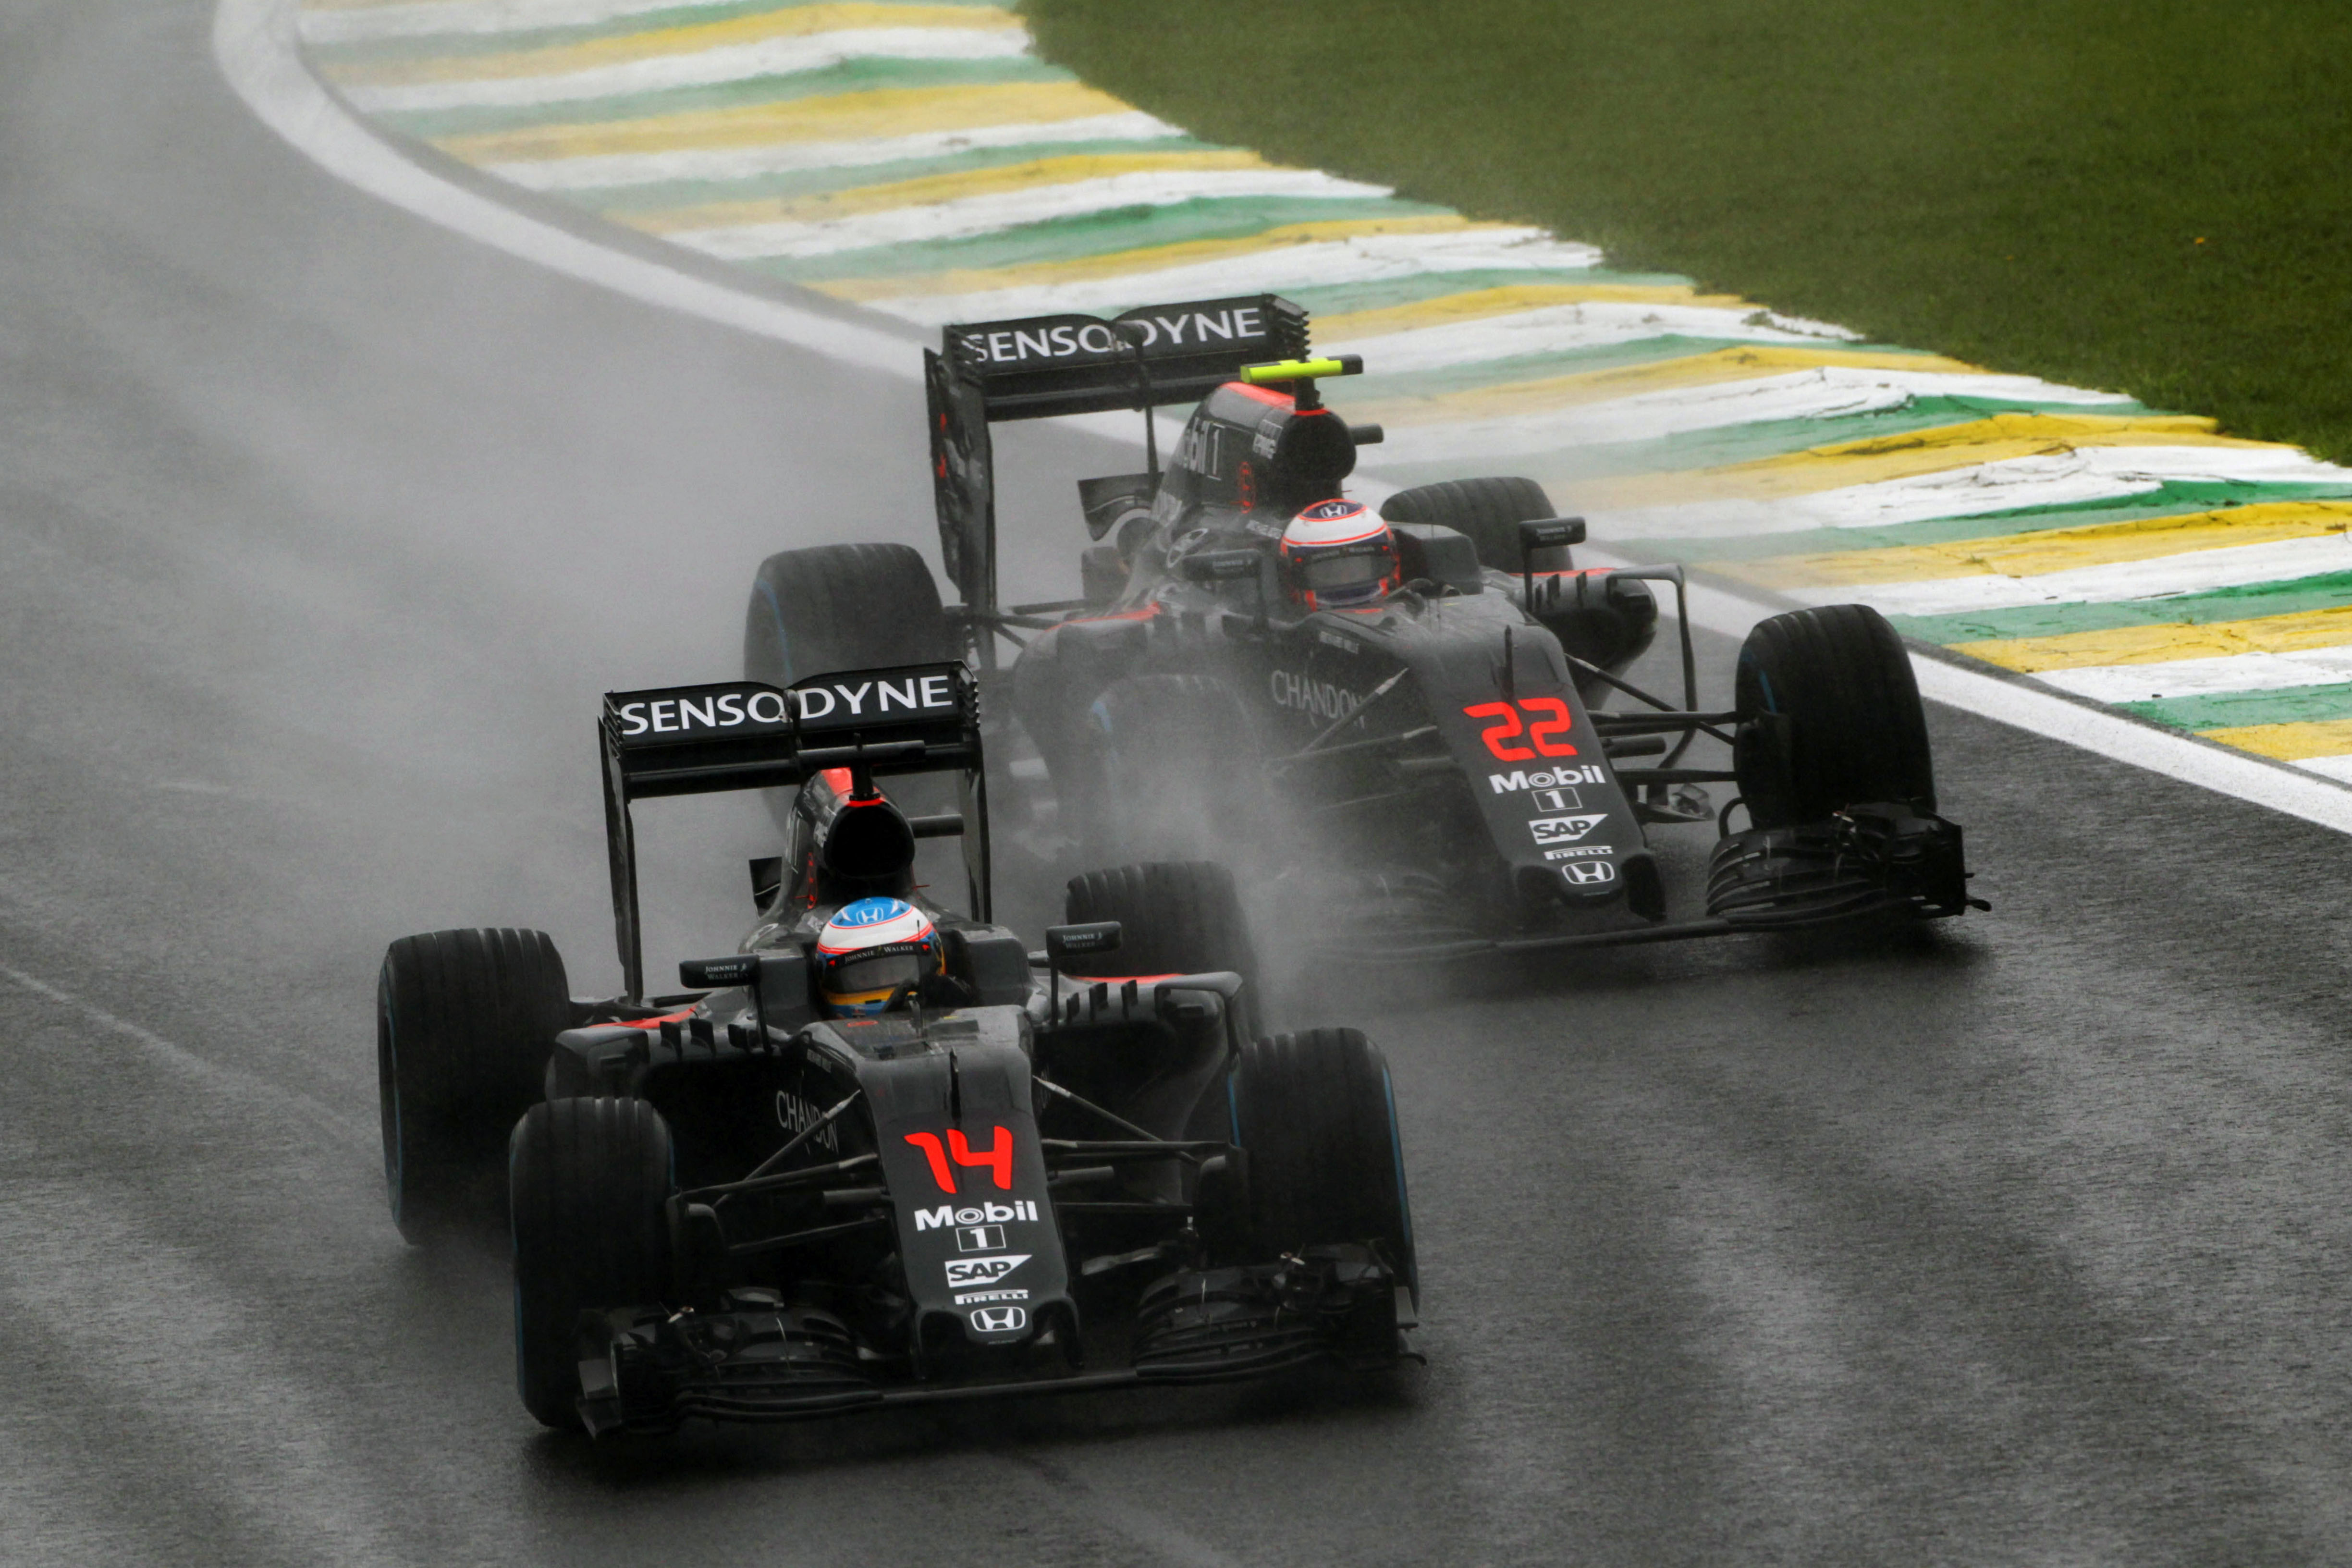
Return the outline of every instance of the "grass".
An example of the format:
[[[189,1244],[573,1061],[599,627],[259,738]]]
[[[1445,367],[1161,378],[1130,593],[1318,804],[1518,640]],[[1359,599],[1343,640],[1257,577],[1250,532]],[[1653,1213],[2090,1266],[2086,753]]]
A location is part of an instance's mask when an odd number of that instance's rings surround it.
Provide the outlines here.
[[[2352,458],[2352,6],[2336,0],[1029,0],[1023,9],[1047,58],[1205,138],[1398,188],[1480,217],[1536,222],[1608,248],[1614,267],[1676,270],[1790,313],[1839,321],[1871,337],[2069,383],[2126,392],[2150,405],[2217,416],[2231,433],[2299,443],[2339,462]]]

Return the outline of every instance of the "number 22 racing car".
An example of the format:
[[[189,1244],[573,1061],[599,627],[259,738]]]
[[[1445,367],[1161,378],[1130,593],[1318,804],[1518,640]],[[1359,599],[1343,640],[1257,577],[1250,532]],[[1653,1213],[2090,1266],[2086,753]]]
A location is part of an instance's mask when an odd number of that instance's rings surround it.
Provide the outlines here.
[[[1733,710],[1701,712],[1688,615],[1680,617],[1682,701],[1656,697],[1627,678],[1658,630],[1657,584],[1686,595],[1681,567],[1577,570],[1570,552],[1586,531],[1528,479],[1489,477],[1428,484],[1391,495],[1377,516],[1342,493],[1360,447],[1381,437],[1323,405],[1319,383],[1361,370],[1358,360],[1308,358],[1306,312],[1275,295],[1144,307],[1108,321],[1078,314],[949,327],[926,363],[942,559],[961,603],[943,606],[925,563],[904,546],[831,546],[772,555],[759,570],[746,626],[747,673],[781,682],[852,652],[956,651],[997,684],[1037,754],[1033,811],[1095,863],[1150,853],[1214,854],[1268,871],[1263,886],[1297,900],[1285,925],[1344,923],[1333,951],[1358,957],[1446,956],[1656,941],[1856,920],[1951,917],[1969,907],[1960,828],[1938,816],[1926,719],[1900,637],[1866,605],[1811,608],[1763,620],[1739,652]],[[992,422],[1139,407],[1146,411],[1147,472],[1080,480],[1082,601],[1005,606],[998,603]],[[1703,917],[1672,919],[1649,827],[1716,825]],[[1149,410],[1197,403],[1163,469]],[[1700,735],[1731,746],[1728,768],[1683,765]],[[1709,783],[1738,791],[1718,813],[1704,795]],[[999,642],[1018,647],[1009,671],[998,670]]]
[[[691,1416],[776,1421],[917,1403],[1249,1377],[1316,1362],[1379,1369],[1405,1359],[1418,1280],[1391,1087],[1382,1057],[1360,1033],[1337,1028],[1253,1038],[1245,975],[1255,966],[1231,879],[1214,863],[1151,863],[1077,876],[1041,952],[992,921],[988,822],[976,683],[961,663],[830,674],[784,689],[751,681],[608,695],[600,728],[621,994],[577,1001],[546,935],[517,930],[443,931],[392,942],[378,984],[378,1051],[386,1173],[394,1221],[411,1241],[431,1244],[496,1215],[502,1185],[511,1220],[517,1372],[523,1405],[550,1426],[660,1432]],[[681,963],[682,993],[646,995],[632,808],[646,798],[748,788],[793,790],[783,854],[751,863],[757,921],[734,954]],[[961,837],[971,912],[952,912],[912,884],[918,839]],[[957,810],[909,816],[881,784],[946,775]]]

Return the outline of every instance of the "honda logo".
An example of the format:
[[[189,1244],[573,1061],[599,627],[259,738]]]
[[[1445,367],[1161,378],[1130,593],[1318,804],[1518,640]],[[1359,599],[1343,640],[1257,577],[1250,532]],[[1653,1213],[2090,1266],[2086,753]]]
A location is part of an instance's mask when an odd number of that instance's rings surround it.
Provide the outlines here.
[[[1027,1320],[1025,1310],[1019,1307],[993,1307],[973,1310],[968,1314],[973,1331],[984,1333],[1017,1331],[1025,1328]]]
[[[1564,865],[1561,868],[1569,880],[1580,885],[1602,884],[1615,879],[1615,869],[1608,861],[1595,860],[1577,860]]]

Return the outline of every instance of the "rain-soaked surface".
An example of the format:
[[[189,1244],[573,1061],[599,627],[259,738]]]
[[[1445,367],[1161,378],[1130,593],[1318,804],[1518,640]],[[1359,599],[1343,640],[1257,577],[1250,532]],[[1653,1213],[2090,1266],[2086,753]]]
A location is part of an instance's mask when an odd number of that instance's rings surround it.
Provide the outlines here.
[[[24,0],[0,20],[0,1560],[11,1563],[787,1563],[2304,1562],[2350,1558],[2347,1311],[2344,839],[1958,714],[1933,712],[1946,813],[1963,823],[1993,914],[1873,946],[1759,942],[1631,952],[1442,983],[1297,975],[1276,1021],[1360,1023],[1395,1062],[1424,1278],[1425,1369],[1371,1390],[1328,1384],[1076,1401],[601,1445],[540,1431],[511,1394],[503,1261],[411,1253],[383,1213],[372,1052],[373,973],[391,936],[449,924],[535,923],[555,934],[580,991],[614,983],[590,724],[601,690],[731,675],[748,575],[769,550],[844,537],[921,540],[929,513],[917,389],[604,296],[436,230],[336,185],[250,120],[213,72],[203,0]],[[654,952],[732,941],[745,857],[769,849],[756,805],[719,799],[651,813],[645,839]],[[1003,438],[1013,594],[1045,597],[1074,587],[1072,479],[1126,456],[1031,427]]]

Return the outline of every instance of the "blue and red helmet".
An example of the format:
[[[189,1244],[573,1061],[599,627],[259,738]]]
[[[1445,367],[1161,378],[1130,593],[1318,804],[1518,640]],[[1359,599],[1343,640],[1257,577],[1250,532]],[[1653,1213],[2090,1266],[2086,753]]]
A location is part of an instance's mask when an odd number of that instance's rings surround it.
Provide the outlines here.
[[[944,973],[944,947],[933,921],[919,910],[899,898],[874,897],[856,900],[837,910],[820,932],[815,950],[818,991],[830,1016],[851,1016],[880,1013],[900,985]]]
[[[1359,502],[1336,498],[1316,503],[1300,511],[1285,529],[1280,546],[1285,584],[1294,601],[1308,610],[1370,605],[1398,588],[1402,568],[1389,524]]]

